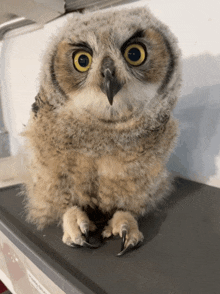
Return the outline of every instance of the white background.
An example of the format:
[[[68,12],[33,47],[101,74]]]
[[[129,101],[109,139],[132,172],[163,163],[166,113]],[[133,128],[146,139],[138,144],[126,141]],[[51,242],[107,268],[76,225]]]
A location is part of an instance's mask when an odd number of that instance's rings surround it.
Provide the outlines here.
[[[220,187],[220,36],[220,2],[215,0],[151,0],[141,1],[128,6],[147,5],[158,18],[168,25],[178,38],[183,57],[183,82],[182,93],[175,111],[175,115],[180,121],[181,133],[177,147],[168,164],[170,170],[178,175],[201,182]],[[65,21],[66,16],[48,24],[42,29],[4,40],[1,52],[1,86],[2,104],[6,126],[11,136],[12,155],[18,154],[21,141],[19,135],[28,119],[31,106],[37,93],[39,84],[38,79],[42,56],[50,37],[54,34]]]

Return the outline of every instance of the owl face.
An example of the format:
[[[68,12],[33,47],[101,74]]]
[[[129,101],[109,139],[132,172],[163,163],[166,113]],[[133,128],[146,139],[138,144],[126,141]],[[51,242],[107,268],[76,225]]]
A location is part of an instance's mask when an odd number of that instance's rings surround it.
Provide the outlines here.
[[[73,110],[82,116],[85,112],[95,118],[104,122],[117,122],[124,121],[151,108],[152,101],[159,101],[161,96],[174,84],[176,69],[178,65],[178,51],[175,39],[168,29],[152,16],[147,9],[142,8],[119,10],[81,14],[74,14],[60,35],[50,55],[51,63],[44,81],[49,78],[58,93],[65,98],[64,108]]]

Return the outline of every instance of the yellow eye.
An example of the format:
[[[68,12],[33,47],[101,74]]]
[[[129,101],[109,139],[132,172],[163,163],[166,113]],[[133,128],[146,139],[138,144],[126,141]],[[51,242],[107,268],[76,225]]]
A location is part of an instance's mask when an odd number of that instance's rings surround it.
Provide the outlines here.
[[[142,64],[145,61],[146,57],[146,51],[142,45],[138,44],[131,44],[125,49],[124,56],[127,62],[132,65],[134,66],[138,66]]]
[[[79,51],[73,56],[73,60],[75,68],[80,72],[87,72],[90,67],[92,62],[92,58],[91,54],[85,51]]]

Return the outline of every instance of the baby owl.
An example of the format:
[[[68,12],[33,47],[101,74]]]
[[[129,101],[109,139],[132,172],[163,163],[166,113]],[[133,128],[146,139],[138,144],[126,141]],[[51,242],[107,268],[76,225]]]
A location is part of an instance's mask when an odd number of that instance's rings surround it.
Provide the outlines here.
[[[138,218],[156,207],[167,195],[171,185],[166,167],[166,163],[175,144],[178,130],[177,122],[171,114],[176,103],[181,82],[180,53],[176,39],[167,27],[154,17],[144,6],[140,8],[125,8],[73,14],[65,26],[53,40],[46,53],[41,72],[39,91],[32,106],[31,116],[24,132],[26,139],[30,161],[29,165],[31,177],[26,183],[27,199],[27,220],[36,224],[39,230],[54,222],[62,223],[63,232],[62,242],[69,246],[94,247],[89,241],[90,231],[94,231],[101,220],[96,215],[105,215],[107,220],[102,232],[103,239],[118,234],[122,239],[122,249],[119,256],[143,242],[143,236],[138,227]]]

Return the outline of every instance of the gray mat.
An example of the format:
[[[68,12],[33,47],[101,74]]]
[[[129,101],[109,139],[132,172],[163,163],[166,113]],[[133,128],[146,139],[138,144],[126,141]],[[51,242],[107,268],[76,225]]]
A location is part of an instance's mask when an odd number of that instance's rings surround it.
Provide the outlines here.
[[[220,294],[220,288],[220,200],[220,189],[178,178],[174,182],[175,189],[160,210],[147,216],[140,220],[140,229],[146,238],[142,247],[127,254],[122,257],[115,257],[120,250],[120,238],[114,238],[105,243],[99,248],[94,250],[83,248],[69,248],[62,243],[62,229],[54,225],[40,232],[36,231],[35,227],[25,222],[22,203],[22,197],[16,196],[19,191],[19,186],[4,188],[0,190],[0,208],[1,224],[0,229],[43,271],[66,293],[72,293],[74,286],[84,293],[121,293],[132,294],[136,293],[163,294],[208,294]]]

